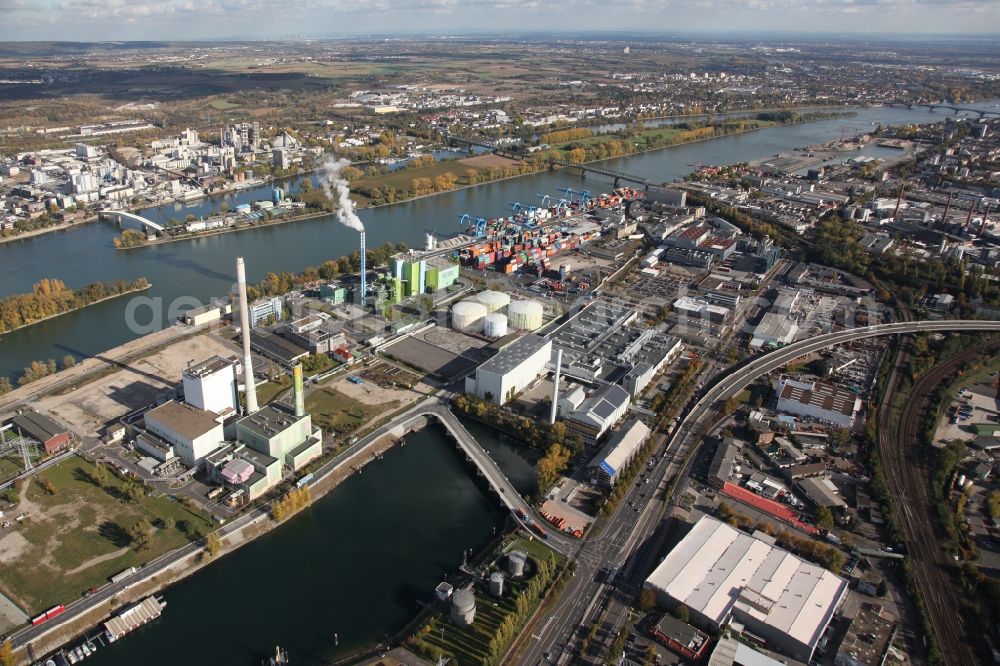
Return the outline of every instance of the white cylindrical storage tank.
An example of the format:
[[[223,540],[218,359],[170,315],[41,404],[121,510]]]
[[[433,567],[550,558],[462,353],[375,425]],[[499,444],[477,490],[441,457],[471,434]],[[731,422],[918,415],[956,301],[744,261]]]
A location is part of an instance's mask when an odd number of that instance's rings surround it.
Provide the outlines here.
[[[475,597],[472,591],[467,589],[461,589],[454,592],[452,596],[451,617],[452,622],[460,626],[466,626],[470,625],[474,622],[476,610],[476,606]]]
[[[958,479],[957,484],[959,488],[960,488],[964,487],[966,479],[966,476],[963,474],[961,474]]]
[[[508,308],[508,324],[511,328],[528,331],[533,331],[541,327],[543,323],[543,305],[537,301],[532,300],[512,301]]]
[[[527,557],[525,553],[520,551],[512,551],[507,556],[508,572],[514,577],[523,577]]]
[[[487,315],[484,319],[484,332],[485,336],[495,338],[505,336],[508,331],[508,318],[499,312],[495,312]]]
[[[489,584],[490,593],[496,597],[502,597],[504,584],[504,575],[500,572],[495,572],[490,575]]]
[[[487,314],[486,306],[475,300],[469,299],[455,304],[452,309],[452,324],[454,329],[462,332],[471,333],[478,333],[482,331],[484,326],[484,320]]]
[[[511,301],[509,295],[503,292],[488,290],[478,293],[475,298],[481,303],[486,306],[488,312],[493,313],[499,311],[508,306]]]

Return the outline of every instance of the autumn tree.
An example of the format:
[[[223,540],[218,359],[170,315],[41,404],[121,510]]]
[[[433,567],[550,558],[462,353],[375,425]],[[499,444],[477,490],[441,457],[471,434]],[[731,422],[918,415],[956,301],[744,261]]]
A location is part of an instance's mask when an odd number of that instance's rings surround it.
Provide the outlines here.
[[[584,148],[579,147],[570,151],[567,155],[567,160],[572,163],[576,164],[580,164],[586,160],[586,152]]]
[[[221,551],[221,542],[218,536],[215,532],[211,532],[206,536],[205,551],[210,558],[215,556]]]
[[[10,381],[7,377],[0,377],[0,395],[3,395],[13,390],[12,385]]]
[[[70,354],[68,354],[63,357],[62,362],[62,369],[67,369],[75,366],[77,362],[74,356]]]
[[[151,537],[152,526],[150,522],[145,516],[137,520],[127,531],[132,543],[137,551],[148,549]]]
[[[14,654],[13,646],[11,641],[8,637],[0,647],[0,666],[15,666],[17,660]]]

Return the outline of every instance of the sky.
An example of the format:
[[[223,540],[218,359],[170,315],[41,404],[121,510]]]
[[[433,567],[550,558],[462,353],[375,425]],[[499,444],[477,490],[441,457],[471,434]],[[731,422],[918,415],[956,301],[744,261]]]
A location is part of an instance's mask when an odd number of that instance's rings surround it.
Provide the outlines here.
[[[572,31],[577,30],[690,32],[753,32],[938,33],[978,34],[1000,32],[1000,0],[282,0],[0,0],[0,40],[122,41],[127,40],[252,39],[262,38],[319,37],[365,34],[525,31]]]

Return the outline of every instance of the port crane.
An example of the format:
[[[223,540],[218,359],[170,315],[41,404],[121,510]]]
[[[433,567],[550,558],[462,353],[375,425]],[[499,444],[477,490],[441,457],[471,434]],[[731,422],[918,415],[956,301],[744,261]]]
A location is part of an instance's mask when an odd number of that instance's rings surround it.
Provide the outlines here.
[[[556,190],[565,194],[568,198],[570,203],[572,203],[574,195],[579,195],[581,204],[585,203],[592,198],[588,190],[578,191],[571,188],[565,188],[557,187]]]
[[[470,214],[466,213],[459,216],[460,222],[460,226],[471,228],[474,228],[474,233],[477,238],[483,238],[486,234],[487,219],[483,217],[479,217],[473,218]]]

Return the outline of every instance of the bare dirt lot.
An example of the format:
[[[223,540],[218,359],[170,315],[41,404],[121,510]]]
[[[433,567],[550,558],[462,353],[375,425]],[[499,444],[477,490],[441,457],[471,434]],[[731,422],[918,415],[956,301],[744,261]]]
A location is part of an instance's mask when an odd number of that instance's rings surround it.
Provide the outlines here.
[[[201,361],[214,354],[229,356],[234,353],[215,336],[207,333],[190,338],[183,339],[168,348],[132,363],[99,379],[61,395],[53,395],[38,400],[37,408],[54,416],[80,437],[97,435],[105,425],[138,408],[155,402],[157,395],[175,386],[181,379],[181,373],[190,361]]]
[[[479,156],[463,159],[459,161],[463,164],[472,167],[484,169],[495,168],[499,169],[511,167],[517,167],[521,165],[520,161],[493,154],[485,154]]]

